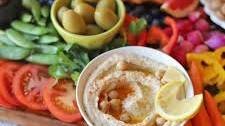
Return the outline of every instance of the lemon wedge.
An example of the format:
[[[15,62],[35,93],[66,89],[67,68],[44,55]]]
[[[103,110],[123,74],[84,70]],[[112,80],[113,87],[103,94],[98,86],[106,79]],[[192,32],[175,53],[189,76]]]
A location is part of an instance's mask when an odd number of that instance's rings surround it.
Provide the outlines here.
[[[162,76],[162,81],[165,82],[179,81],[183,83],[184,83],[186,79],[185,78],[183,74],[175,68],[170,66],[170,68],[169,66],[165,73],[163,77]]]
[[[160,88],[156,96],[155,100],[155,104],[156,112],[162,117],[168,120],[173,121],[182,121],[190,119],[198,112],[203,101],[203,95],[201,94],[195,96],[191,98],[185,99],[179,99],[179,91],[184,85],[183,83],[178,81],[174,81],[166,84]]]

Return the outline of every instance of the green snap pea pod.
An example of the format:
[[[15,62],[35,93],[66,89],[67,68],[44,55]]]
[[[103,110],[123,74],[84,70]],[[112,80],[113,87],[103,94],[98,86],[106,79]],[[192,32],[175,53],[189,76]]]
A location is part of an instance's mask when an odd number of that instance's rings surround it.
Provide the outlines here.
[[[50,14],[50,8],[47,6],[43,6],[41,9],[41,13],[43,17],[48,18]]]
[[[28,40],[32,41],[37,40],[41,37],[38,36],[29,34],[24,34],[23,36]]]
[[[6,33],[2,30],[0,30],[0,35]]]
[[[26,23],[28,23],[32,21],[32,15],[29,14],[29,13],[25,13],[21,16],[21,20]]]
[[[42,64],[46,65],[50,65],[57,64],[59,60],[59,56],[58,55],[50,54],[35,54],[31,55],[25,59],[28,61],[34,63]]]
[[[30,0],[32,1],[32,5],[31,9],[32,15],[33,15],[35,20],[38,22],[40,20],[41,16],[41,7],[40,3],[36,0]]]
[[[19,47],[13,46],[9,46],[1,45],[0,48],[0,57],[4,59],[15,60],[21,60],[25,58],[30,55],[31,51],[30,49],[27,49]]]
[[[0,34],[0,43],[2,43],[6,45],[15,46],[16,44],[9,39],[6,34]]]
[[[57,36],[51,35],[45,35],[41,36],[38,42],[44,44],[49,44],[54,43],[59,41],[59,38]]]
[[[38,53],[39,52],[49,54],[56,54],[59,50],[60,49],[56,46],[50,45],[36,45],[36,49]]]
[[[32,4],[33,0],[22,0],[22,3],[23,7],[28,8],[26,9],[31,9],[32,7],[33,2]]]
[[[25,23],[21,21],[16,20],[18,21],[13,21],[11,24],[12,27],[17,30],[28,34],[37,35],[43,35],[48,33],[49,32],[48,28],[44,27],[37,26],[27,23]]]
[[[38,23],[38,25],[42,26],[46,26],[47,20],[46,18],[44,18],[40,19],[37,23]]]
[[[7,37],[13,42],[17,45],[21,47],[28,48],[32,48],[36,45],[31,41],[26,39],[22,34],[17,31],[12,29],[7,29],[9,30],[6,30]]]

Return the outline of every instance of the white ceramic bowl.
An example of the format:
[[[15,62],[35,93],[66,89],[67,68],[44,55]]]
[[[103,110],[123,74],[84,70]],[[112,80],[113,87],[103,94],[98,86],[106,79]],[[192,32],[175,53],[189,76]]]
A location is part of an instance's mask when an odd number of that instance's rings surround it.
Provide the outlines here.
[[[128,47],[124,47],[112,50],[102,54],[97,57],[90,62],[85,68],[82,72],[79,78],[76,90],[76,94],[77,104],[82,116],[89,126],[91,126],[93,125],[89,119],[84,109],[83,102],[83,94],[85,87],[87,81],[89,77],[96,68],[109,57],[113,55],[114,54],[127,54],[127,53],[131,54],[135,54],[137,55],[146,57],[151,59],[160,63],[162,63],[168,66],[173,66],[183,73],[183,74],[186,78],[187,82],[185,86],[186,96],[186,97],[190,97],[194,96],[192,84],[190,79],[186,71],[183,67],[182,65],[181,65],[174,59],[168,55],[160,51],[153,49],[145,47],[135,46],[130,46]]]
[[[213,11],[214,10],[212,10],[206,5],[206,1],[209,1],[207,0],[200,0],[200,1],[204,6],[204,10],[208,16],[209,16],[212,21],[213,22],[218,25],[222,28],[225,29],[225,21],[223,20],[218,18]]]

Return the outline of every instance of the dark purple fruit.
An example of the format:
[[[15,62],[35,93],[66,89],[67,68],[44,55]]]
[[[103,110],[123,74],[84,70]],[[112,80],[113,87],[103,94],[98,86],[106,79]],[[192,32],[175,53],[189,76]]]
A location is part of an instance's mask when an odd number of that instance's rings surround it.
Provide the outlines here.
[[[0,26],[1,28],[5,27],[10,24],[10,22],[17,18],[19,16],[22,9],[22,4],[21,0],[8,0],[8,2],[1,5],[3,6],[0,6]]]

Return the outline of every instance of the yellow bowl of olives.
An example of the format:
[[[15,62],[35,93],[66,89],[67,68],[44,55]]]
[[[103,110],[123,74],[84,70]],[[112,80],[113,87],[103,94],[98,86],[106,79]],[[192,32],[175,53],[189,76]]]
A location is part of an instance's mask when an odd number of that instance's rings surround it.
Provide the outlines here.
[[[118,33],[123,24],[125,17],[125,7],[122,0],[55,0],[52,6],[51,11],[51,19],[56,29],[63,38],[67,43],[75,43],[85,48],[90,49],[95,49],[100,48],[112,40],[114,36]]]

